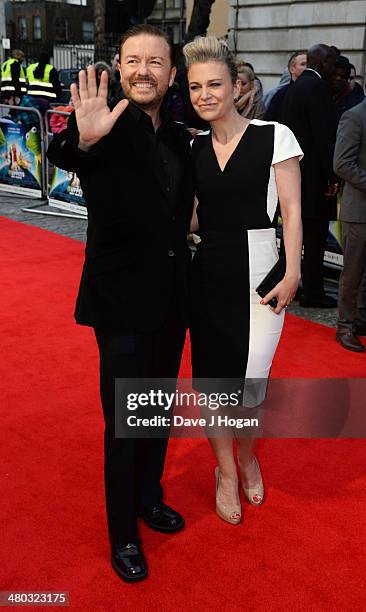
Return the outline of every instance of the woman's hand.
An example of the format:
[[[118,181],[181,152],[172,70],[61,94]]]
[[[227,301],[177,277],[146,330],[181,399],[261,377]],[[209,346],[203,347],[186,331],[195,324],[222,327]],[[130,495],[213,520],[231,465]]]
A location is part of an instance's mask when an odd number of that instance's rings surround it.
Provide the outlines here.
[[[265,306],[273,297],[277,298],[277,307],[272,309],[276,314],[280,314],[283,308],[287,308],[293,299],[295,295],[300,281],[300,277],[296,277],[292,278],[285,275],[282,281],[281,281],[259,302]]]
[[[108,73],[104,70],[101,76],[99,88],[97,87],[95,70],[93,66],[88,66],[87,73],[83,70],[79,72],[79,92],[76,83],[71,84],[71,97],[75,109],[76,119],[80,137],[79,140],[79,147],[83,150],[87,150],[110,132],[118,118],[124,111],[128,104],[128,100],[121,100],[111,112],[107,104],[108,90]]]

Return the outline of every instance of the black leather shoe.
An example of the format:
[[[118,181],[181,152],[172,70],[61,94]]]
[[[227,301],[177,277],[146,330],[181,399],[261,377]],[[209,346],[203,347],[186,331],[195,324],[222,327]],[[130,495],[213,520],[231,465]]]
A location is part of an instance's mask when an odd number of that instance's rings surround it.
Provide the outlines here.
[[[366,336],[366,325],[357,325],[357,324],[355,325],[354,334],[357,335],[362,336]]]
[[[343,331],[337,330],[336,335],[336,339],[342,346],[344,348],[351,351],[358,352],[365,352],[365,347],[355,335],[352,331]]]
[[[185,526],[185,522],[182,516],[177,512],[168,506],[161,502],[161,503],[155,505],[151,508],[141,510],[140,515],[146,524],[152,529],[164,533],[174,533],[179,531]]]
[[[111,544],[111,563],[113,568],[122,579],[127,582],[136,582],[145,578],[148,574],[147,563],[143,553],[139,545],[135,543],[130,543],[126,545]]]
[[[321,296],[321,297],[313,299],[302,296],[300,297],[299,304],[301,307],[308,308],[337,308],[337,300],[333,297],[326,295]]]

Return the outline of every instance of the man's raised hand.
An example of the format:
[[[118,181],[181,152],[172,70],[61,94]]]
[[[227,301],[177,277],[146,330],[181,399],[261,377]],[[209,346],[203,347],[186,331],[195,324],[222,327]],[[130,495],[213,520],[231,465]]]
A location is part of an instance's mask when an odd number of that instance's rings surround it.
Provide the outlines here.
[[[95,70],[93,66],[88,66],[87,73],[83,69],[79,74],[79,91],[75,83],[71,84],[71,96],[75,111],[76,119],[79,132],[79,148],[87,150],[93,145],[110,132],[118,118],[124,111],[128,105],[128,100],[121,100],[111,112],[107,104],[109,76],[107,72],[103,70],[100,80],[99,88],[97,87]]]

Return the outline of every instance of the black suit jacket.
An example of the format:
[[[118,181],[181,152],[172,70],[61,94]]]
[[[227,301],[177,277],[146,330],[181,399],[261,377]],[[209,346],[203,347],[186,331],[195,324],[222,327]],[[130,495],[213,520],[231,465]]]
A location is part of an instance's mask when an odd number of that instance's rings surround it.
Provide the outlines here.
[[[302,214],[304,218],[325,219],[336,218],[336,198],[325,198],[324,194],[328,189],[328,181],[335,180],[333,169],[333,158],[337,127],[334,103],[327,83],[314,72],[307,69],[302,74],[289,88],[283,101],[281,121],[293,131],[304,153],[304,158],[301,163],[302,193]]]
[[[185,315],[188,298],[188,277],[190,258],[186,237],[192,210],[194,193],[189,135],[183,127],[168,120],[164,127],[164,141],[178,161],[181,173],[175,203],[168,197],[166,173],[161,159],[136,114],[136,107],[129,106],[116,123],[110,134],[97,143],[87,154],[78,149],[78,132],[74,114],[70,117],[67,130],[56,136],[49,147],[48,156],[52,163],[67,170],[77,171],[88,208],[88,225],[84,264],[75,313],[76,321],[81,324],[142,332],[157,329],[163,322],[174,298]]]

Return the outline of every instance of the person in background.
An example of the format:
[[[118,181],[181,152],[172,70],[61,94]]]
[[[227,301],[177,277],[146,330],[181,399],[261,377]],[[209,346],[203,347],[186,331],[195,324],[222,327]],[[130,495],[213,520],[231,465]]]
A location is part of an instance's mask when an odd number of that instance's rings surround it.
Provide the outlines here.
[[[262,96],[263,94],[263,86],[261,81],[257,75],[252,64],[248,62],[243,62],[243,65],[251,69],[253,72],[255,76],[255,83],[258,91]]]
[[[42,52],[39,57],[39,61],[28,66],[27,70],[28,86],[27,96],[36,98],[40,100],[40,107],[44,108],[43,114],[49,107],[51,102],[55,101],[61,96],[62,90],[57,71],[50,63],[50,58],[48,53]]]
[[[354,65],[350,63],[351,71],[349,79],[350,86],[352,91],[355,90],[357,91],[359,95],[363,94],[364,96],[364,90],[361,85],[357,82],[356,77],[356,69]]]
[[[304,159],[301,165],[302,214],[304,254],[302,279],[303,285],[299,304],[303,307],[335,308],[338,302],[332,297],[325,294],[323,276],[323,261],[330,219],[337,219],[337,199],[338,181],[333,171],[333,158],[337,127],[335,113],[335,107],[327,81],[332,75],[337,56],[334,50],[321,43],[310,48],[307,53],[308,66],[297,80],[289,87],[282,105],[282,123],[286,124],[294,133],[304,153]]]
[[[110,87],[110,99],[113,104],[113,106],[117,104],[120,100],[125,98],[125,96],[122,88],[121,83],[119,68],[119,53],[112,54],[110,65],[112,73],[111,72]]]
[[[20,107],[16,109],[11,109],[10,114],[13,121],[22,125],[27,131],[33,127],[40,129],[40,122],[38,114],[30,112],[27,110],[23,110],[23,107],[37,109],[43,118],[49,107],[49,103],[41,98],[40,98],[26,94],[22,98]]]
[[[108,92],[107,103],[110,108],[114,107],[117,102],[113,97],[112,87],[113,75],[112,68],[105,61],[99,61],[94,64],[97,86],[98,88],[100,84],[100,79],[103,71],[106,71],[108,75]]]
[[[282,105],[284,99],[289,87],[293,84],[307,67],[307,54],[303,51],[298,51],[292,54],[288,62],[288,69],[291,79],[289,83],[281,86],[273,96],[268,106],[264,116],[264,120],[269,121],[281,121]]]
[[[262,96],[255,82],[255,74],[253,70],[243,62],[237,62],[238,79],[240,80],[240,86],[239,97],[236,101],[236,107],[239,113],[244,117],[248,119],[259,119],[263,118],[265,112],[265,108],[262,100]]]
[[[334,73],[331,80],[331,86],[337,114],[337,123],[338,123],[343,113],[363,101],[365,97],[364,93],[361,87],[352,87],[350,80],[351,70],[351,65],[347,57],[340,55],[336,61]]]
[[[23,51],[16,49],[11,52],[11,58],[7,59],[1,66],[1,83],[0,90],[1,94],[7,94],[11,93],[14,97],[14,102],[16,105],[20,103],[21,97],[27,92],[26,74],[22,64],[25,57]]]
[[[341,203],[341,213],[344,260],[339,284],[338,303],[339,314],[336,333],[336,340],[346,349],[357,352],[365,352],[365,347],[357,336],[366,336],[366,100],[362,103],[347,111],[341,117],[338,129],[334,158],[334,170],[345,182]]]

